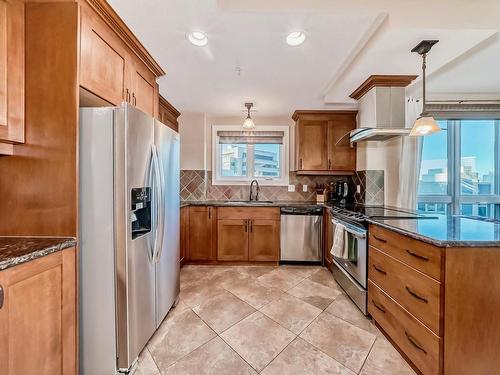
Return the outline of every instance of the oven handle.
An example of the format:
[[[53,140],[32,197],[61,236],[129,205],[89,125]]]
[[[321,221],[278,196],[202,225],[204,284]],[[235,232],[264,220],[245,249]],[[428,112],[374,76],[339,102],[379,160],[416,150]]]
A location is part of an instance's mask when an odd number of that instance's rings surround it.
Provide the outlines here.
[[[346,231],[350,233],[359,238],[366,238],[367,232],[366,230],[360,230],[358,231],[353,229],[353,226],[348,224],[344,222],[339,221],[334,219],[332,219],[332,223],[335,225],[340,224],[344,226]]]

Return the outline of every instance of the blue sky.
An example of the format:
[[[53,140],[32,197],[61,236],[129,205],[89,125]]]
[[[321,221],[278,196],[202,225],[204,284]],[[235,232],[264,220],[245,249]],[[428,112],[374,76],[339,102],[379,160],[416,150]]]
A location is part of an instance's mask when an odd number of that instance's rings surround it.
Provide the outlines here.
[[[494,148],[495,128],[494,121],[462,121],[461,140],[461,157],[472,156],[476,156],[476,168],[478,169],[480,176],[494,170]],[[447,138],[446,121],[438,121],[443,130],[439,132],[424,138],[424,150],[423,159],[429,160],[436,159],[445,159],[447,151],[446,138]]]

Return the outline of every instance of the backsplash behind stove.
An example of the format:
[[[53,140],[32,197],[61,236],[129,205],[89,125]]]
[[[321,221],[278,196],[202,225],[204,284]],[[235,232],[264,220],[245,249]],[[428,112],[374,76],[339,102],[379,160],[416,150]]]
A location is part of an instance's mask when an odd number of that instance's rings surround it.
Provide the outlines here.
[[[314,189],[317,184],[327,184],[331,182],[346,178],[350,179],[353,183],[361,186],[361,194],[355,194],[355,201],[359,203],[376,204],[384,204],[384,180],[383,171],[358,171],[352,176],[311,176],[297,175],[296,172],[290,172],[289,179],[289,185],[295,185],[295,192],[288,192],[287,186],[260,186],[259,200],[308,202],[316,200],[316,195]],[[212,185],[212,172],[205,170],[181,170],[180,175],[180,195],[182,201],[227,200],[239,200],[248,199],[249,191],[249,185]],[[308,186],[308,191],[303,193],[302,189],[303,184]]]

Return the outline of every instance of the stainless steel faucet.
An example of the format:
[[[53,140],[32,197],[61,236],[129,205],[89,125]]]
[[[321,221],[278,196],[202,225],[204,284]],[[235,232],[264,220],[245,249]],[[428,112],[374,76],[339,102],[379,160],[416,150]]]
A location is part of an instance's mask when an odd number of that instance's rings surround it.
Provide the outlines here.
[[[259,184],[257,180],[252,180],[250,186],[249,200],[252,201],[253,193],[253,188],[254,182],[256,185],[256,190],[255,201],[257,201],[259,200],[259,196],[260,188]]]

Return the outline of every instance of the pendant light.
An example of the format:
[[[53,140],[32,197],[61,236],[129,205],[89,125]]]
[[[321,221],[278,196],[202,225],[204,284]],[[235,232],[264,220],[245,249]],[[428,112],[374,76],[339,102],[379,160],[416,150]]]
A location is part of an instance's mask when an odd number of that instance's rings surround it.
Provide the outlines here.
[[[251,129],[255,128],[255,125],[251,117],[250,112],[251,108],[253,107],[253,103],[245,103],[245,107],[247,108],[247,116],[243,124],[243,128],[246,129]]]
[[[426,78],[425,74],[426,68],[426,56],[434,44],[438,43],[438,40],[423,40],[416,46],[410,52],[415,52],[422,56],[422,68],[423,90],[423,97],[422,112],[415,122],[410,133],[410,136],[422,136],[431,134],[437,132],[441,130],[437,122],[431,115],[426,112]]]

